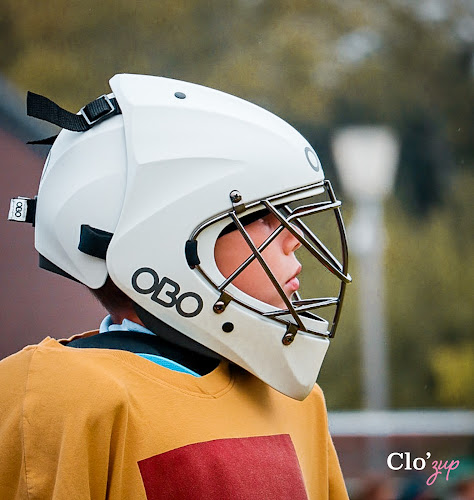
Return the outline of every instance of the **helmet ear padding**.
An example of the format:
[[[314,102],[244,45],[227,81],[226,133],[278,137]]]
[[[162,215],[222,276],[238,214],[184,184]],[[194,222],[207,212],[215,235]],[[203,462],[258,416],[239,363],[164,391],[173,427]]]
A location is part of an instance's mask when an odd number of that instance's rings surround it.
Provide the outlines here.
[[[80,239],[78,249],[85,254],[105,260],[108,247],[113,236],[113,234],[109,232],[98,229],[84,223],[81,227]]]
[[[200,264],[200,262],[197,251],[197,241],[195,240],[187,240],[185,246],[185,252],[186,260],[190,268],[193,269]]]

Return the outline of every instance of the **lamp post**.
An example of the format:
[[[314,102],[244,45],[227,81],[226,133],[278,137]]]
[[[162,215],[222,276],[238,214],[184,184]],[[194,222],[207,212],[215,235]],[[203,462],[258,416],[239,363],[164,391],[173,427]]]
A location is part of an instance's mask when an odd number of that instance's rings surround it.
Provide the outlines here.
[[[364,407],[369,410],[381,410],[387,407],[389,400],[389,390],[387,349],[384,312],[384,269],[383,256],[385,240],[385,234],[383,222],[383,201],[392,189],[397,165],[399,148],[397,139],[389,128],[372,126],[355,126],[338,130],[333,138],[332,145],[335,162],[344,190],[355,203],[355,214],[348,232],[352,252],[356,255],[358,262],[358,278],[360,289],[360,308],[362,332],[362,362]]]

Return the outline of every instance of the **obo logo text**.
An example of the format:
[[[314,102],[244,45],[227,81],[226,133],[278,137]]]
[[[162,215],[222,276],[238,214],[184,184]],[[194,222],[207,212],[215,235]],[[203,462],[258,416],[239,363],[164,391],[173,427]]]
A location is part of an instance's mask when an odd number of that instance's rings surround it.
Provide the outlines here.
[[[157,273],[152,268],[144,267],[137,270],[132,276],[131,283],[134,290],[141,294],[147,294],[152,293],[151,300],[167,308],[175,307],[178,313],[182,316],[188,318],[196,316],[200,313],[203,307],[203,300],[197,293],[191,292],[187,292],[180,294],[180,285],[166,276],[160,279]],[[143,289],[144,282],[149,281],[151,275],[152,281],[151,285]],[[141,286],[138,282],[141,275],[149,275],[141,278]],[[183,303],[186,299],[187,305],[183,308]]]

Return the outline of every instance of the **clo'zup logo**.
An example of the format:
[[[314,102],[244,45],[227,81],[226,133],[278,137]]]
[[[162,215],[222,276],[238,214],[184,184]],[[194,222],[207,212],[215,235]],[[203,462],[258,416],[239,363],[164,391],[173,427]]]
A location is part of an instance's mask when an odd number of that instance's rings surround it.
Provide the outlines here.
[[[180,295],[180,288],[179,284],[167,277],[160,279],[157,273],[152,268],[144,267],[137,270],[133,275],[131,281],[132,286],[138,293],[146,295],[152,293],[151,300],[167,308],[175,307],[178,313],[182,316],[188,318],[196,316],[200,313],[203,307],[203,300],[199,295],[193,292],[185,292]],[[147,289],[140,286],[139,281],[144,285],[144,282],[149,282],[151,275],[152,283]]]

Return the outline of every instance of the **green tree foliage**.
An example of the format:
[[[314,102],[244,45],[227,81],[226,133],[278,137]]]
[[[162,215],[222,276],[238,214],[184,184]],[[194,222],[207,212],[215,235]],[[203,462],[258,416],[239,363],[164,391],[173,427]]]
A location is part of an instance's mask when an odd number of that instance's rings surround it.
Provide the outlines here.
[[[474,379],[474,344],[471,342],[465,342],[461,344],[450,346],[442,346],[432,350],[431,363],[434,375],[436,390],[435,396],[437,401],[442,405],[471,407],[474,400],[474,385],[472,382]]]
[[[161,74],[215,86],[267,105],[289,119],[325,125],[337,115],[338,119],[379,119],[396,125],[411,109],[427,110],[446,119],[448,136],[453,143],[466,145],[471,116],[466,101],[472,102],[472,82],[469,78],[469,36],[459,26],[468,13],[468,5],[461,0],[446,2],[447,11],[444,18],[435,22],[420,19],[409,2],[394,0],[386,2],[353,0],[321,2],[302,0],[232,0],[227,2],[198,0],[149,2],[144,0],[94,2],[90,0],[49,0],[34,3],[24,0],[4,0],[0,9],[0,19],[2,43],[1,70],[25,89],[34,85],[37,90],[51,95],[72,108],[81,107],[86,100],[104,91],[106,79],[121,71]]]
[[[441,345],[456,349],[463,345],[473,345],[472,328],[474,317],[472,305],[472,286],[474,282],[474,257],[473,252],[474,224],[472,218],[472,195],[474,188],[474,175],[470,172],[458,176],[452,189],[449,201],[444,207],[439,207],[423,220],[417,220],[400,209],[391,210],[388,219],[390,243],[387,253],[388,288],[391,359],[393,372],[393,400],[396,405],[408,406],[440,402],[440,370],[436,360]],[[449,404],[455,406],[460,401],[453,397]],[[472,406],[474,402],[464,399],[462,404]],[[412,396],[414,389],[420,394],[415,400]]]

